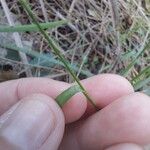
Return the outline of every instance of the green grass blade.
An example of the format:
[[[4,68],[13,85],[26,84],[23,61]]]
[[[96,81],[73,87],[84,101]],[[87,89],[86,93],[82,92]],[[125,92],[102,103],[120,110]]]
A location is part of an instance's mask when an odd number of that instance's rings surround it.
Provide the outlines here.
[[[148,42],[142,50],[138,52],[136,56],[133,60],[127,67],[127,68],[122,71],[121,70],[121,75],[125,76],[125,78],[130,70],[131,68],[132,70],[132,68],[135,64],[140,56],[149,48],[150,48],[150,41],[148,41]]]
[[[27,54],[34,57],[46,60],[50,62],[51,63],[53,63],[59,65],[63,65],[61,62],[53,58],[52,59],[46,55],[44,54],[40,54],[40,53],[33,50],[29,50],[25,48],[21,48],[16,46],[17,45],[7,44],[8,45],[0,43],[0,47],[12,50],[18,51],[19,53],[19,51]]]
[[[38,29],[37,25],[33,24],[28,24],[30,25],[24,25],[8,26],[0,26],[0,32],[34,32],[39,31],[39,27]],[[43,30],[48,29],[52,29],[56,27],[59,27],[68,23],[67,22],[66,20],[62,20],[60,21],[50,22],[44,23],[40,23],[40,25]]]
[[[150,85],[150,67],[149,66],[147,67],[143,70],[136,76],[133,78],[131,82],[134,87],[135,90],[138,90],[143,87],[147,85],[147,87],[149,83]]]
[[[31,9],[26,0],[19,0],[19,1],[23,7],[27,12],[30,17],[31,17],[32,21],[36,24],[39,29],[39,30],[44,37],[48,43],[50,47],[51,47],[54,52],[58,57],[62,63],[63,63],[65,67],[68,71],[79,86],[82,91],[82,92],[92,105],[97,109],[98,109],[98,108],[92,99],[91,99],[86,91],[80,82],[78,78],[74,73],[71,68],[70,65],[63,55],[61,53],[58,46],[57,45],[53,39],[43,30],[33,14]]]
[[[150,83],[150,77],[146,78],[148,79],[142,80],[141,80],[134,85],[134,89],[137,90],[138,90],[147,84]]]
[[[77,85],[73,85],[75,86],[72,86],[66,90],[61,93],[61,94],[56,97],[56,101],[61,108],[72,96],[74,96],[76,93],[81,92],[82,92],[81,88]]]
[[[23,47],[22,48],[18,47],[15,45],[7,43],[7,44],[0,43],[0,47],[3,48],[4,48],[20,52],[22,52],[30,56],[37,58],[38,59],[36,60],[41,59],[43,60],[41,64],[38,65],[40,65],[46,67],[44,66],[48,67],[49,66],[48,64],[47,66],[43,64],[45,63],[50,64],[59,65],[64,67],[64,64],[58,60],[48,56],[49,55],[44,54],[40,54],[40,53],[31,49],[27,49]],[[82,74],[88,76],[86,77],[90,77],[94,75],[88,71],[82,70],[81,73]],[[77,65],[73,64],[72,63],[71,67],[73,70],[77,72],[79,69],[79,67]],[[31,61],[30,63],[33,65],[36,65],[37,64],[36,61]]]
[[[136,76],[131,80],[133,81],[131,81],[133,85],[140,81],[140,80],[144,80],[144,79],[149,77],[150,75],[150,67],[149,66],[147,67],[143,70]]]

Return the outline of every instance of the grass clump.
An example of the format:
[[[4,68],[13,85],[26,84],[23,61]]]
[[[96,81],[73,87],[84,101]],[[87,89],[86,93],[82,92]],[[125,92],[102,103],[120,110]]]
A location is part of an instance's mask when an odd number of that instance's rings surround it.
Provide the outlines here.
[[[62,0],[49,2],[45,1],[44,4],[44,8],[42,8],[38,0],[31,3],[32,9],[37,18],[38,22],[42,23],[60,20],[69,20],[68,24],[49,30],[48,33],[59,46],[61,51],[65,56],[66,60],[71,62],[71,69],[74,70],[79,79],[83,79],[95,74],[108,73],[115,73],[124,75],[127,79],[131,81],[136,90],[141,90],[149,95],[150,92],[150,81],[149,77],[150,69],[150,45],[149,47],[150,39],[150,11],[149,13],[150,4],[149,0],[146,0],[144,6],[140,1],[134,0],[129,1],[121,0],[111,3],[111,1],[102,1],[92,0],[80,1]],[[50,62],[45,62],[41,67],[41,58],[36,58],[38,67],[32,66],[33,56],[32,57],[26,54],[29,59],[29,67],[31,70],[33,76],[48,76],[55,79],[69,82],[73,81],[72,77],[64,70],[64,66],[56,63],[52,65],[49,65]],[[33,41],[30,47],[40,54],[48,55],[52,53],[52,48],[48,48],[48,44],[43,39],[39,32],[21,33],[22,41]],[[23,24],[31,24],[32,21],[22,9],[17,0],[12,2],[8,1],[7,4],[11,11],[17,19],[16,20]],[[21,66],[17,60],[13,65],[14,69],[16,68],[23,72],[24,62]],[[12,59],[9,57],[10,64]],[[4,42],[7,43],[7,37]],[[56,57],[52,57],[58,61]],[[74,65],[76,69],[72,69]],[[6,61],[2,60],[3,64]],[[3,20],[2,16],[0,20]]]

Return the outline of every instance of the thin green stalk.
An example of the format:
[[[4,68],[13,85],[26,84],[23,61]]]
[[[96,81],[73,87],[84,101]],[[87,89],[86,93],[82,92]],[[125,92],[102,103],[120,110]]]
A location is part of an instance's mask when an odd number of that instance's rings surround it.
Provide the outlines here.
[[[39,31],[38,27],[34,24],[29,24],[27,25],[23,25],[9,26],[0,25],[0,32],[32,32]],[[66,20],[62,20],[60,21],[50,22],[44,23],[40,23],[41,28],[44,29],[51,29],[57,27],[58,27],[67,23],[67,22]]]
[[[49,45],[57,56],[58,56],[61,61],[72,76],[81,89],[83,94],[84,94],[87,99],[96,109],[99,109],[94,102],[89,96],[88,94],[80,82],[78,78],[77,76],[76,78],[76,76],[72,70],[69,64],[65,59],[65,58],[61,53],[59,49],[52,38],[47,34],[48,33],[44,31],[38,22],[33,14],[31,9],[27,2],[25,1],[27,0],[19,0],[19,1],[23,7],[24,7],[28,14],[31,18],[34,23],[36,24],[39,29],[39,30],[44,37],[47,41]]]

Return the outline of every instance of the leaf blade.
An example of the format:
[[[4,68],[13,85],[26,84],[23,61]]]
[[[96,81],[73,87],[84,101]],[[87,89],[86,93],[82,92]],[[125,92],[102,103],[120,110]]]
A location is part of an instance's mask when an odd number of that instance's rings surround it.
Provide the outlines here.
[[[57,96],[55,100],[56,100],[59,106],[61,107],[69,100],[70,100],[71,97],[80,92],[82,92],[81,88],[77,85],[73,85],[75,86],[72,86],[64,91],[59,95]]]
[[[9,32],[7,33],[16,32],[34,32],[39,31],[38,26],[37,28],[36,24],[30,24],[28,25],[24,25],[8,26],[0,26],[0,32]],[[66,20],[62,20],[60,21],[50,22],[44,23],[40,23],[40,27],[41,26],[43,30],[48,29],[52,29],[56,27],[60,27],[59,26],[67,24],[67,21]]]

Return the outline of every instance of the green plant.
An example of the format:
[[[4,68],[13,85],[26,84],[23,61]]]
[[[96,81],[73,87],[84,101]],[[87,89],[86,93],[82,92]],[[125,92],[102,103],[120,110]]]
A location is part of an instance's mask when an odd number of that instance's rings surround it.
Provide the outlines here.
[[[142,48],[135,56],[135,57],[132,61],[126,68],[127,69],[125,69],[121,72],[121,76],[122,75],[126,77],[128,73],[129,73],[131,69],[135,64],[138,60],[138,59],[146,50],[150,48],[150,42],[147,42],[149,43],[145,43],[147,44],[143,47]]]
[[[69,63],[65,59],[65,58],[61,53],[58,46],[57,45],[53,39],[48,35],[46,31],[44,31],[39,23],[36,19],[32,12],[31,8],[30,7],[26,1],[27,0],[19,0],[19,1],[24,8],[27,12],[30,17],[35,25],[36,25],[43,36],[48,43],[51,48],[59,59],[64,65],[68,71],[71,75],[78,85],[78,88],[77,86],[73,86],[66,90],[65,92],[61,93],[61,96],[59,96],[55,99],[58,101],[63,101],[58,103],[59,104],[65,104],[63,103],[67,101],[71,98],[69,97],[72,96],[78,92],[79,92],[79,91],[83,93],[89,102],[97,109],[98,109],[98,108],[94,102],[89,96],[87,92],[80,82],[78,78],[74,73],[71,68]],[[79,90],[76,89],[81,89]]]
[[[34,60],[29,63],[32,65],[36,65],[39,59],[42,61],[38,64],[44,67],[46,67],[50,65],[50,66],[54,64],[59,65],[64,67],[64,64],[60,61],[54,58],[49,56],[49,55],[44,54],[40,54],[40,53],[34,50],[28,48],[28,49],[24,47],[20,48],[22,47],[17,47],[16,45],[8,43],[6,44],[2,42],[1,41],[0,46],[1,48],[5,48],[9,50],[17,51],[18,52],[22,52],[26,54],[35,58]],[[92,76],[93,75],[89,72],[84,70],[81,70],[81,72],[82,74],[87,76],[88,77]],[[73,69],[71,70],[77,71],[79,70],[78,66],[73,64],[74,65],[69,66]],[[47,65],[43,65],[44,62]]]
[[[38,27],[34,24],[30,24],[28,25],[23,25],[9,26],[2,26],[1,24],[0,28],[0,32],[32,32],[39,31]],[[60,20],[62,21],[48,22],[44,23],[40,23],[40,25],[43,30],[46,29],[52,29],[60,26],[63,25],[67,24],[67,21],[65,20]]]

